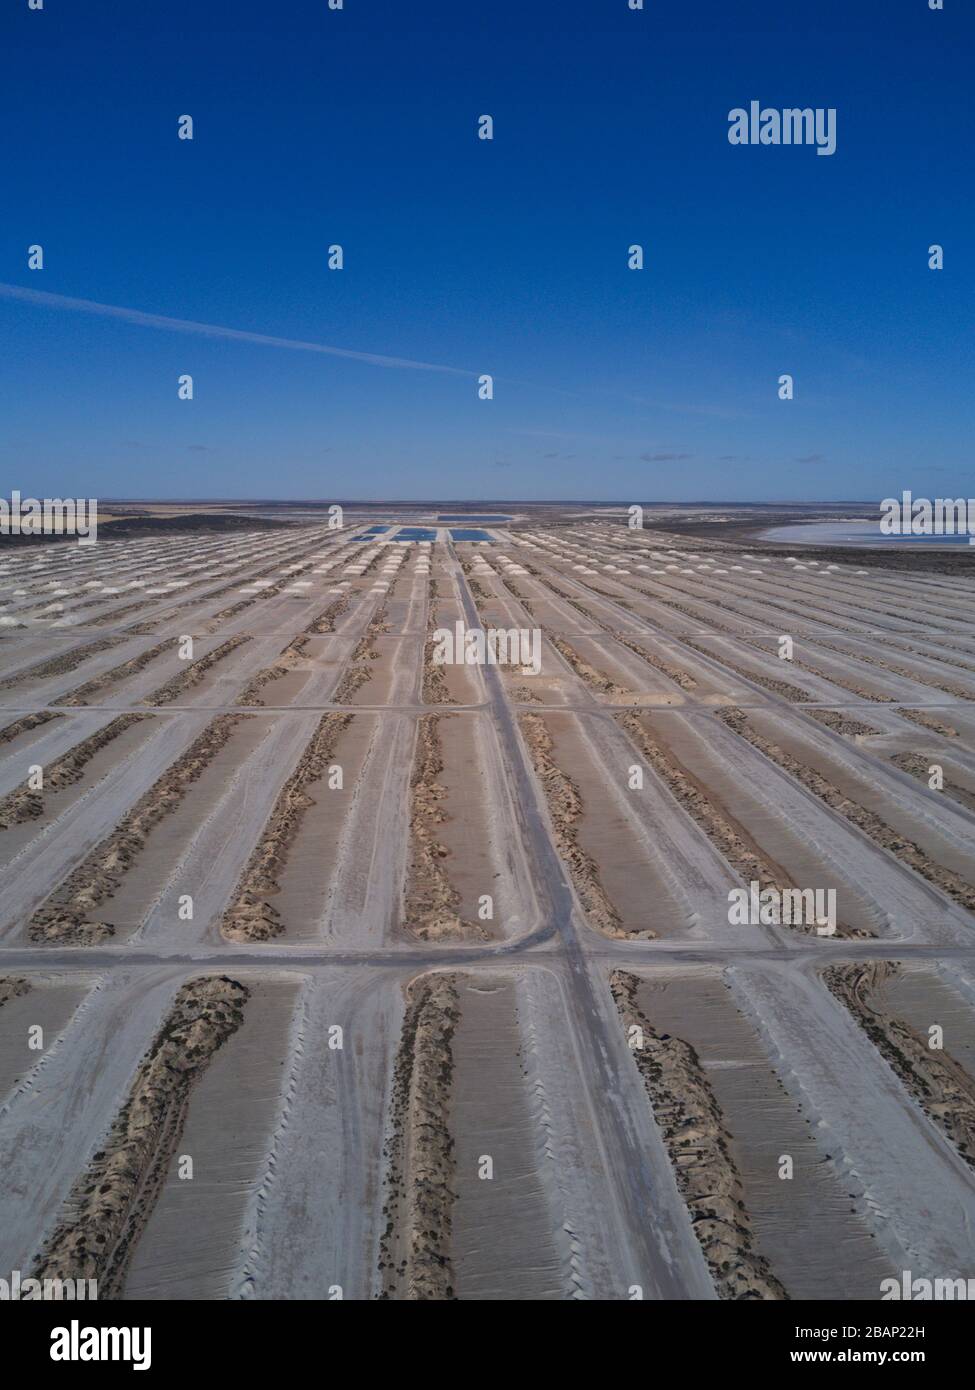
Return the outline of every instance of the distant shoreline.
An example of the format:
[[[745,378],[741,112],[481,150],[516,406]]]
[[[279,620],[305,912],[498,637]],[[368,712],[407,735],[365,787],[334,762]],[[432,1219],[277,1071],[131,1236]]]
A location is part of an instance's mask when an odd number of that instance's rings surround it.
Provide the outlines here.
[[[879,532],[878,522],[865,519],[852,519],[848,522],[835,521],[812,523],[795,523],[766,529],[759,534],[758,539],[779,544],[873,547],[887,549],[893,546],[914,547],[921,544],[927,547],[949,547],[968,546],[968,533],[929,536],[919,535],[884,535]]]

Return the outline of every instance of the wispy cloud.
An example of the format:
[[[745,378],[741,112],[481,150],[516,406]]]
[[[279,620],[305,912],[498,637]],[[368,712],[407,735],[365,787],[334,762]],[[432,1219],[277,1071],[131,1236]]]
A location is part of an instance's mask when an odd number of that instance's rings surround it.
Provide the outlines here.
[[[334,356],[382,367],[427,371],[474,378],[478,373],[464,369],[421,361],[354,350],[325,344],[279,337],[149,313],[139,310],[0,283],[0,298],[22,302],[42,307],[67,310],[116,320],[139,326],[204,337]]]

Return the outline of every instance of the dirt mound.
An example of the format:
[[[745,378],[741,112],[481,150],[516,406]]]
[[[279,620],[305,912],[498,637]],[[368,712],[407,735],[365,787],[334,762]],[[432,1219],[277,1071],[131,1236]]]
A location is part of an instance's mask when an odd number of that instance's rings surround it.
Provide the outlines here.
[[[171,1162],[184,1125],[191,1090],[219,1048],[240,1027],[249,989],[225,976],[202,977],[182,986],[167,1016],[139,1067],[127,1098],[112,1125],[104,1148],[95,1153],[70,1193],[57,1226],[46,1242],[33,1273],[38,1279],[96,1278],[101,1299],[121,1297],[130,1259],[169,1174]]]
[[[807,713],[832,731],[849,736],[879,736],[880,731],[861,721],[839,712],[825,709],[808,709]]]
[[[442,805],[448,792],[438,779],[444,768],[439,722],[443,715],[421,715],[417,722],[417,747],[411,779],[410,852],[405,895],[404,918],[407,931],[426,941],[489,939],[483,925],[463,918],[459,915],[460,895],[453,887],[446,866],[449,851],[437,837],[437,828],[448,816]]]
[[[261,691],[269,684],[287,675],[298,667],[303,660],[308,660],[306,651],[309,641],[309,636],[306,632],[293,639],[269,667],[264,668],[253,677],[236,698],[234,703],[243,706],[263,705]]]
[[[771,888],[783,892],[798,886],[784,868],[769,859],[740,823],[677,759],[656,735],[651,722],[634,715],[622,714],[615,717],[637,745],[655,772],[660,776],[676,799],[701,827],[745,885],[757,881],[761,891]],[[872,933],[838,924],[834,935],[842,937],[868,937]],[[815,925],[792,923],[796,930],[815,932]]]
[[[26,785],[21,786],[0,800],[0,830],[41,817],[44,809],[44,794],[58,791],[80,780],[88,763],[103,748],[128,729],[148,716],[140,714],[126,714],[115,719],[102,729],[80,743],[45,769],[43,790],[34,790]]]
[[[946,723],[941,719],[921,710],[901,708],[898,712],[903,717],[932,732],[937,733],[943,737],[958,738],[958,730]]]
[[[365,634],[352,653],[351,663],[342,676],[333,694],[333,703],[348,703],[357,691],[372,678],[372,670],[369,663],[379,659],[379,654],[375,649],[375,637],[389,631],[389,625],[386,619],[386,608],[381,606],[369,623]]]
[[[45,711],[26,715],[3,727],[0,731],[0,745],[13,741],[24,733],[29,732],[50,722],[65,717],[60,714]]]
[[[306,813],[316,803],[307,793],[307,787],[325,776],[339,737],[352,722],[354,715],[332,713],[324,715],[296,767],[278,797],[258,843],[247,864],[232,901],[222,917],[221,934],[230,941],[265,941],[281,935],[286,930],[278,912],[268,900],[280,890],[280,876],[288,860],[291,848]]]
[[[720,1298],[735,1300],[785,1300],[789,1296],[774,1274],[768,1261],[754,1249],[755,1237],[744,1201],[743,1185],[731,1150],[732,1138],[695,1049],[681,1039],[656,1032],[637,1004],[638,976],[614,970],[610,986],[625,1028],[639,1028],[643,1046],[631,1049],[675,1171],[676,1179]]]
[[[922,847],[905,837],[874,812],[847,797],[821,774],[754,730],[741,708],[729,707],[715,712],[731,729],[749,742],[832,808],[838,811],[874,841],[970,911],[975,909],[975,888],[954,871],[934,862]]]
[[[635,692],[621,686],[605,673],[599,670],[583,659],[575,649],[563,639],[548,633],[548,639],[587,686],[596,690],[613,700],[621,702],[637,699]]]
[[[925,783],[929,781],[931,765],[938,763],[939,755],[935,752],[923,753],[904,752],[892,754],[891,761],[910,775]],[[942,790],[945,795],[970,810],[975,810],[975,792],[961,786],[945,777]]]
[[[212,668],[232,653],[251,640],[250,635],[238,635],[225,641],[212,651],[190,664],[182,671],[144,698],[142,704],[159,705],[171,702],[200,683]]]
[[[180,804],[190,788],[229,739],[239,723],[250,715],[222,715],[217,717],[121,820],[115,830],[98,844],[30,919],[30,938],[35,941],[79,945],[95,944],[115,934],[111,923],[88,920],[88,914],[115,891],[123,877],[145,847],[151,830]]]
[[[113,668],[75,688],[62,697],[57,703],[67,706],[74,706],[87,704],[109,687],[140,672],[154,660],[172,648],[174,644],[171,639],[159,643],[147,649],[139,655]]]
[[[690,673],[668,661],[646,647],[633,641],[620,632],[616,630],[613,634],[614,638],[644,661],[678,684],[684,691],[691,692],[697,689],[699,683]]]
[[[968,1164],[975,1169],[975,1080],[947,1051],[930,1048],[927,1040],[904,1020],[890,1013],[884,989],[899,973],[898,963],[887,961],[867,961],[830,967],[823,972],[823,978],[829,989],[847,1008],[930,1118],[940,1127]]]
[[[869,655],[864,651],[861,643],[855,654],[855,660],[907,678],[914,682],[925,685],[963,699],[972,699],[974,693],[971,686],[962,686],[946,678],[929,674],[915,667]],[[817,639],[818,645],[849,657],[854,655],[836,644],[822,639]],[[967,669],[973,669],[958,661],[951,661],[950,664]],[[936,660],[929,655],[928,660]],[[894,698],[885,695],[884,699]]]
[[[430,580],[427,613],[427,632],[423,656],[422,699],[425,704],[453,704],[457,703],[450,693],[443,666],[433,661],[434,647],[433,634],[439,626],[438,609],[437,605],[438,589],[436,580]]]
[[[383,1214],[387,1221],[379,1242],[384,1299],[448,1300],[454,1297],[450,1252],[451,1214],[456,1195],[451,1187],[454,1170],[454,1142],[449,1126],[453,1067],[452,1040],[460,1016],[456,975],[436,974],[417,979],[408,987],[406,1011],[394,1070],[388,1136],[385,1147],[386,1169]]]
[[[13,688],[27,681],[40,680],[50,677],[68,673],[91,658],[124,642],[129,641],[129,634],[121,634],[102,638],[83,646],[77,647],[56,657],[35,664],[0,680],[0,691]]]
[[[308,626],[305,630],[307,634],[318,635],[333,633],[337,619],[348,611],[351,601],[350,595],[346,594],[341,596],[326,607]]]
[[[555,845],[559,856],[568,867],[576,891],[591,925],[606,935],[626,940],[632,935],[624,930],[620,915],[603,888],[595,860],[578,844],[577,827],[584,810],[582,797],[574,782],[558,766],[554,759],[554,743],[541,716],[531,713],[519,714],[519,724],[526,741],[535,772],[542,784],[554,830]],[[645,939],[656,938],[656,933],[648,929],[638,934]]]
[[[758,673],[731,659],[723,650],[718,652],[689,637],[683,637],[683,642],[709,659],[734,672],[753,684],[758,685],[787,700],[791,703],[805,703],[812,698],[807,692],[788,682]]]

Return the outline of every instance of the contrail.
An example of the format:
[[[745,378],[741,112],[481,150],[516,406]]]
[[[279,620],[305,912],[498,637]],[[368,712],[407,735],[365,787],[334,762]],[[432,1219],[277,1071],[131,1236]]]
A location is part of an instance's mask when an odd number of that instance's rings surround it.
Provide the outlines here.
[[[460,368],[360,351],[319,343],[285,338],[143,312],[139,310],[0,283],[0,297],[52,308],[59,308],[118,320],[140,326],[212,338],[335,356],[382,367],[428,371],[474,378],[478,373]]]

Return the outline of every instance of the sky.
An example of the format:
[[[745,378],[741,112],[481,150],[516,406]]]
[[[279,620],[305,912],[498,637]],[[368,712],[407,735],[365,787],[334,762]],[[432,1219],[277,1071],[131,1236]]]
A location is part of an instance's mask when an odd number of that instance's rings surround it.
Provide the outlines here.
[[[0,20],[0,495],[177,498],[745,500],[876,500],[908,489],[920,496],[973,494],[973,193],[975,16],[962,0],[932,12],[924,0],[646,0],[642,12],[619,0],[352,0],[336,11],[324,0],[76,0],[5,0]],[[729,144],[729,112],[754,100],[766,108],[835,107],[837,149]],[[944,270],[928,269],[929,245],[944,246]],[[477,139],[478,117],[493,116],[494,140]],[[644,246],[644,270],[627,268],[630,245]],[[43,245],[44,269],[28,270],[29,246]],[[478,399],[480,375],[494,377],[494,399]],[[178,139],[179,117],[193,116],[193,141]],[[781,375],[794,377],[795,399],[779,400]],[[329,246],[343,246],[344,268],[328,269]],[[193,376],[193,400],[178,399],[181,375]]]

